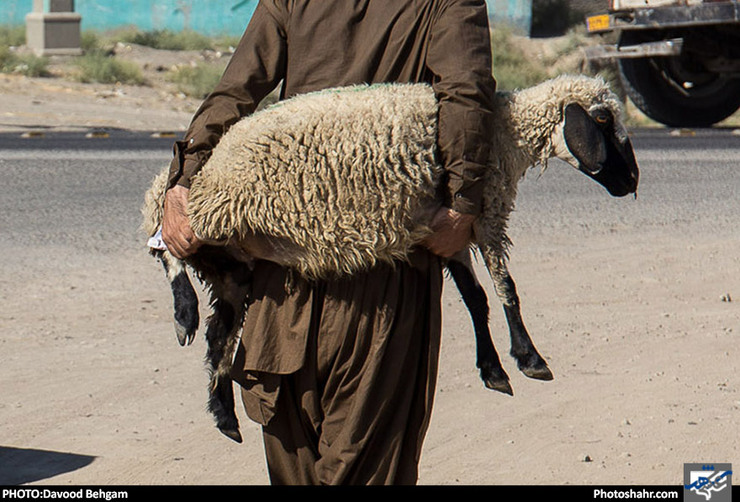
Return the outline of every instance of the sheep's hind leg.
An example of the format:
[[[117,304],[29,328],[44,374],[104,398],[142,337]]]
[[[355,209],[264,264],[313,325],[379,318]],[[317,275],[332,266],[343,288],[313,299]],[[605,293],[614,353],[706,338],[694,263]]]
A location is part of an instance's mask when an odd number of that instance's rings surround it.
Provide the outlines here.
[[[235,404],[232,379],[230,375],[233,358],[247,306],[247,299],[251,275],[249,268],[246,264],[230,257],[220,249],[202,248],[199,252],[199,263],[196,267],[204,281],[210,285],[212,314],[208,318],[205,336],[207,343],[206,360],[209,368],[210,378],[208,409],[214,417],[218,428],[224,435],[237,442],[242,442],[238,421],[235,411]]]
[[[174,322],[177,339],[181,346],[190,345],[194,338],[199,322],[198,298],[188,275],[184,262],[176,258],[166,251],[155,250],[151,253],[160,260],[165,270],[173,294],[174,312]]]
[[[553,376],[544,359],[538,352],[533,343],[524,324],[521,314],[520,304],[515,284],[506,266],[502,261],[498,261],[495,266],[491,267],[495,288],[502,302],[510,331],[511,343],[511,354],[517,361],[519,369],[528,377],[541,380],[552,380]]]
[[[470,314],[474,327],[476,342],[477,366],[480,371],[480,376],[487,388],[511,395],[514,395],[508,376],[502,366],[497,352],[491,338],[489,326],[489,309],[488,300],[484,290],[478,280],[470,262],[470,254],[467,250],[448,261],[447,266]]]
[[[208,409],[215,419],[218,428],[224,435],[241,444],[242,438],[239,429],[239,424],[235,411],[235,404],[232,380],[229,373],[232,358],[237,340],[244,309],[224,298],[216,298],[212,304],[213,312],[207,322],[206,339],[208,343],[206,358],[209,365],[210,379]]]

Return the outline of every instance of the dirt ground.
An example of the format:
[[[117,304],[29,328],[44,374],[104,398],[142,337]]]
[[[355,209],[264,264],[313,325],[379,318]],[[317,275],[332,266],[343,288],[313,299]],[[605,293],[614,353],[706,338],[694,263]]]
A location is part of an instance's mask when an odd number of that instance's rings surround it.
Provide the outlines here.
[[[700,232],[688,243],[680,231],[630,228],[581,237],[567,234],[512,232],[517,247],[511,266],[521,293],[525,321],[556,376],[553,382],[532,381],[519,374],[509,356],[504,317],[494,302],[492,325],[505,367],[513,380],[514,398],[486,391],[477,377],[469,319],[453,287],[445,287],[443,348],[435,410],[421,462],[420,484],[637,484],[682,485],[684,462],[740,462],[739,330],[740,301],[740,232]],[[204,409],[206,377],[202,362],[205,346],[201,335],[189,349],[177,346],[171,324],[171,300],[157,264],[137,248],[114,257],[70,256],[61,276],[43,276],[32,269],[4,271],[2,285],[0,400],[0,484],[267,484],[259,430],[239,411],[245,443],[239,446],[218,434]],[[55,129],[86,130],[113,128],[153,131],[183,131],[198,102],[164,88],[74,84],[60,79],[37,79],[0,75],[0,130],[22,133]],[[109,270],[117,270],[117,281],[110,281]],[[41,258],[28,251],[28,262]]]
[[[86,131],[119,129],[141,131],[182,132],[187,126],[200,101],[177,91],[177,86],[167,78],[167,71],[174,67],[216,61],[221,58],[227,59],[230,54],[194,51],[162,51],[134,45],[120,45],[113,47],[117,58],[138,63],[148,84],[140,86],[113,84],[96,84],[76,82],[73,77],[75,71],[74,58],[58,56],[50,58],[49,70],[52,76],[48,78],[28,78],[13,74],[0,74],[0,93],[4,97],[0,108],[0,131],[42,132],[46,130]]]

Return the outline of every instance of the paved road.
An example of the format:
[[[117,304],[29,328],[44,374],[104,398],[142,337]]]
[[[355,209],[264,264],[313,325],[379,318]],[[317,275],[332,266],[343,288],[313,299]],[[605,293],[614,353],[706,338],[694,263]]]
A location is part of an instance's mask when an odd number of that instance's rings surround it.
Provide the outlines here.
[[[144,191],[154,175],[167,164],[171,155],[173,138],[155,138],[141,134],[118,133],[106,138],[87,138],[82,134],[48,134],[43,137],[23,138],[17,135],[0,135],[0,226],[4,235],[2,247],[35,246],[73,246],[79,250],[114,251],[122,246],[129,248],[138,240],[139,209]]]
[[[627,227],[644,230],[650,228],[675,229],[680,232],[686,226],[694,229],[709,226],[723,226],[737,223],[740,212],[740,177],[736,171],[740,158],[740,136],[729,130],[700,130],[691,134],[675,135],[670,131],[641,130],[634,133],[633,141],[641,173],[637,200],[610,198],[602,188],[562,163],[554,162],[538,180],[536,171],[522,184],[512,230],[520,228],[529,232],[547,232],[558,230],[598,232]]]
[[[24,138],[16,134],[0,134],[0,226],[3,236],[0,252],[17,252],[25,246],[73,246],[80,250],[107,252],[138,245],[139,208],[142,194],[153,176],[169,161],[173,139],[118,131],[105,138],[89,138],[77,133],[48,134],[42,137]],[[737,224],[740,211],[738,164],[740,160],[740,136],[729,130],[707,130],[676,136],[665,130],[639,130],[632,136],[642,173],[638,200],[613,199],[599,186],[563,163],[554,160],[541,177],[538,169],[531,171],[521,186],[517,210],[512,219],[512,232],[601,232],[616,228],[724,226]]]
[[[89,138],[77,133],[48,134],[43,137],[23,138],[16,134],[0,134],[0,221],[6,236],[21,244],[72,243],[107,249],[120,245],[120,238],[130,238],[137,222],[140,197],[149,180],[169,160],[173,139],[119,131],[106,138]],[[515,224],[532,232],[564,227],[601,229],[620,224],[659,225],[700,220],[734,221],[738,212],[738,191],[740,180],[736,172],[740,153],[740,136],[728,130],[699,131],[692,135],[673,136],[668,130],[635,132],[633,139],[642,174],[639,196],[636,202],[612,199],[597,185],[558,161],[553,162],[541,177],[536,169],[529,173],[521,188]]]

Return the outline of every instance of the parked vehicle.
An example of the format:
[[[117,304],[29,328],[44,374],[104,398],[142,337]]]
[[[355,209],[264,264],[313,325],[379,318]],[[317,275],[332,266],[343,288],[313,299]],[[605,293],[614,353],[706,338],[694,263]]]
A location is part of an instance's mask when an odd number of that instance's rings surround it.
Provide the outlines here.
[[[649,117],[668,126],[683,127],[708,127],[728,117],[740,108],[740,1],[685,0],[611,0],[608,12],[586,16],[587,31],[591,34],[603,34],[614,32],[618,35],[618,44],[597,46],[588,52],[588,59],[617,58],[621,80],[631,101]]]

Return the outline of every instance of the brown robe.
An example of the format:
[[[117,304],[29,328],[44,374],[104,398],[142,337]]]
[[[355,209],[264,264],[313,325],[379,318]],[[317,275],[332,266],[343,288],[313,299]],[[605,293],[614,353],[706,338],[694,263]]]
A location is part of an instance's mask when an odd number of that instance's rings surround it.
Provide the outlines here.
[[[260,262],[255,270],[252,298],[234,368],[248,416],[263,425],[268,466],[272,483],[351,484],[416,483],[420,451],[430,416],[436,379],[441,321],[441,261],[420,248],[408,262],[382,266],[342,281],[309,282],[274,264]],[[240,118],[254,111],[262,99],[282,82],[281,98],[331,87],[376,82],[429,82],[440,101],[438,144],[440,159],[447,171],[447,205],[461,212],[479,214],[482,194],[480,180],[488,154],[495,83],[491,74],[491,49],[486,4],[481,0],[261,0],[217,88],[199,108],[183,141],[176,142],[169,183],[189,186],[189,180],[202,166],[223,133]]]

